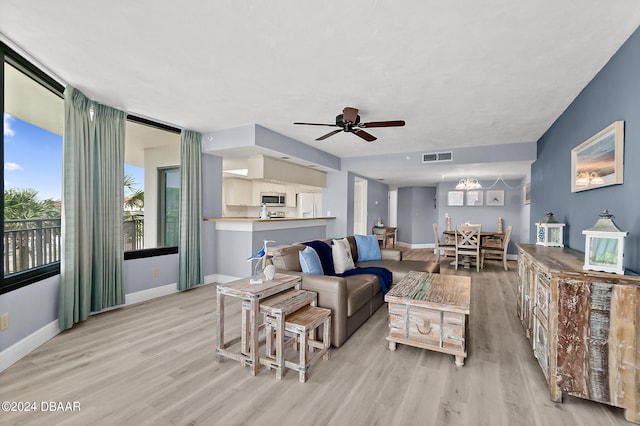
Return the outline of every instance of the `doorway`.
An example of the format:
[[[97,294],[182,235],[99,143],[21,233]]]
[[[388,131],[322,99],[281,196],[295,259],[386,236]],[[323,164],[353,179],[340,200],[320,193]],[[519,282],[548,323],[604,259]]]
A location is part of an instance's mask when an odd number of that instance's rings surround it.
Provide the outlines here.
[[[355,177],[354,186],[354,215],[353,219],[354,225],[354,234],[366,235],[368,234],[367,227],[367,180],[361,178]]]

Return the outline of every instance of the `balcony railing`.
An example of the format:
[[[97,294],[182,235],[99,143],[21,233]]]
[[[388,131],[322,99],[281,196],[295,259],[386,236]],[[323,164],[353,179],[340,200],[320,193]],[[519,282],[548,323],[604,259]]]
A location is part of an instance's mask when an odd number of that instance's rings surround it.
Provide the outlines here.
[[[40,218],[38,219],[12,220],[4,220],[3,250],[4,274],[7,275],[57,262],[61,260],[61,218]],[[124,251],[138,250],[144,248],[144,220],[142,215],[125,218],[123,223]]]

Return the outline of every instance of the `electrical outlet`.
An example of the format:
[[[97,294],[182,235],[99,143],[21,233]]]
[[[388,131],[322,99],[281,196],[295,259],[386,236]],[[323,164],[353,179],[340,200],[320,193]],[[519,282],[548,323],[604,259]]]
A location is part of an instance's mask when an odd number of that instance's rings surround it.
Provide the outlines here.
[[[0,315],[0,331],[7,329],[9,325],[9,314],[7,313]]]
[[[152,276],[154,277],[158,277],[159,272],[158,268],[153,268],[152,271]]]

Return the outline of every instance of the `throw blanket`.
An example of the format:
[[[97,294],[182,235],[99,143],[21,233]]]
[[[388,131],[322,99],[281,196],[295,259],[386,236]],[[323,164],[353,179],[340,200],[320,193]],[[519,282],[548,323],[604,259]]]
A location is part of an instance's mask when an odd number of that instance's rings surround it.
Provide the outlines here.
[[[348,270],[341,274],[336,274],[334,267],[331,247],[323,241],[317,240],[303,243],[314,249],[318,255],[325,275],[346,277],[348,276],[362,274],[372,274],[377,276],[380,283],[383,295],[384,296],[391,287],[392,281],[392,273],[387,269],[379,267],[357,267],[351,270]]]
[[[385,268],[379,267],[356,267],[355,269],[347,270],[342,274],[338,274],[338,276],[346,277],[348,276],[362,274],[372,274],[377,276],[381,286],[383,296],[388,292],[391,287],[392,281],[392,273]]]

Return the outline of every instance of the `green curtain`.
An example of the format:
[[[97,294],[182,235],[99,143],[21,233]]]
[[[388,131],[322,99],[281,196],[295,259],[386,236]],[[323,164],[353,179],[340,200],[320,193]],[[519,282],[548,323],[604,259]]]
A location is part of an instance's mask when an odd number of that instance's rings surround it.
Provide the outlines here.
[[[203,277],[201,261],[201,240],[200,236],[201,220],[201,134],[188,130],[183,130],[181,134],[181,174],[180,197],[180,213],[179,217],[180,225],[179,248],[179,273],[177,286],[178,290],[186,290],[203,283]]]
[[[60,330],[68,329],[75,323],[86,319],[91,312],[124,303],[124,293],[122,281],[123,251],[122,211],[123,207],[124,143],[126,116],[124,112],[91,101],[75,88],[68,85],[65,91],[65,128],[63,152],[62,244],[61,279],[58,313]]]

